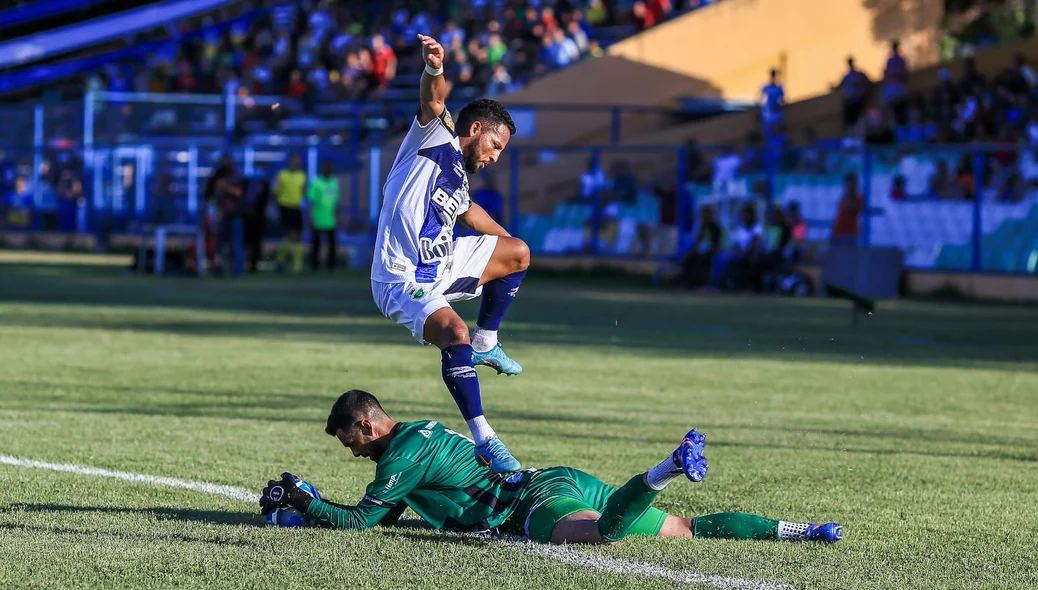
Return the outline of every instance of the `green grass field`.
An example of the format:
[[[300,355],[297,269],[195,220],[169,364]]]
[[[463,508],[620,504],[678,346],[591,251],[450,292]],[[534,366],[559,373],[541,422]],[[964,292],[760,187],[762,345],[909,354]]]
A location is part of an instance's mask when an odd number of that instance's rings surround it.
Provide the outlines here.
[[[480,368],[486,415],[525,466],[573,465],[616,485],[661,460],[692,425],[707,433],[710,475],[701,485],[677,482],[660,495],[659,507],[682,516],[736,509],[794,521],[836,520],[844,524],[847,541],[833,546],[730,541],[630,539],[614,547],[576,547],[576,551],[696,573],[810,588],[1037,588],[1038,573],[1038,309],[903,302],[883,305],[854,330],[847,304],[835,301],[693,296],[620,285],[603,278],[578,282],[531,274],[501,334],[526,373],[507,379]],[[372,390],[398,420],[436,419],[464,432],[464,424],[440,378],[439,355],[376,313],[365,276],[183,280],[127,277],[118,266],[87,259],[0,254],[0,455],[258,489],[286,468],[316,484],[327,498],[356,502],[374,470],[322,432],[334,397],[350,387]],[[0,578],[7,587],[128,587],[571,588],[674,588],[675,580],[601,571],[485,538],[410,528],[359,533],[266,528],[254,505],[218,495],[93,476],[0,464]],[[465,304],[462,313],[474,321],[476,304]]]

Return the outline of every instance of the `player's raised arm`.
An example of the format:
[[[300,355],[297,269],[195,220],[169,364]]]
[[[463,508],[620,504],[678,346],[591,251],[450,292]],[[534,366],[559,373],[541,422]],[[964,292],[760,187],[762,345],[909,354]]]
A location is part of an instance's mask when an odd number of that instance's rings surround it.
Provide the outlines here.
[[[445,50],[433,37],[419,34],[418,38],[422,44],[422,53],[426,66],[425,71],[422,76],[420,87],[420,101],[421,111],[419,117],[419,124],[424,126],[443,113],[448,92],[447,84],[443,74]]]

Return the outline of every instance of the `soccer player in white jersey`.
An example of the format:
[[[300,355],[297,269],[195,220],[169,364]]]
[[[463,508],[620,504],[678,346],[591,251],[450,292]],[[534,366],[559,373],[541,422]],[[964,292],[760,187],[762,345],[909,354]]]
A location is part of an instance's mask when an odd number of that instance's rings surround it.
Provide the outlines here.
[[[475,100],[460,111],[456,126],[445,106],[448,89],[443,77],[444,49],[435,39],[419,34],[426,67],[420,85],[420,110],[402,143],[385,184],[371,274],[373,296],[380,311],[389,318],[408,327],[419,343],[436,345],[441,351],[443,380],[471,429],[477,460],[497,472],[511,472],[522,468],[484,418],[475,366],[486,365],[495,368],[499,374],[519,375],[523,368],[505,354],[497,340],[497,330],[530,264],[530,252],[525,242],[512,237],[477,204],[470,201],[468,176],[497,161],[516,128],[509,114],[501,104],[488,99]],[[466,322],[450,307],[450,302],[481,297],[477,327],[470,339]],[[482,235],[454,238],[455,222],[460,222]]]

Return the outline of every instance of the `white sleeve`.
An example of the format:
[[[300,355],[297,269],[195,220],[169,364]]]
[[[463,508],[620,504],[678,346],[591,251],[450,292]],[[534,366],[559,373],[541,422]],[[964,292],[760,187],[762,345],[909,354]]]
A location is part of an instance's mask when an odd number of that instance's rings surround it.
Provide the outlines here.
[[[466,190],[463,191],[463,197],[461,200],[458,210],[458,215],[464,214],[466,212],[471,208],[472,201],[468,189],[467,191],[468,183],[466,178],[465,184]]]
[[[419,149],[450,143],[453,138],[456,137],[454,123],[449,112],[445,107],[442,113],[424,126],[420,125],[417,114],[411,126],[411,132],[417,134],[420,138]]]

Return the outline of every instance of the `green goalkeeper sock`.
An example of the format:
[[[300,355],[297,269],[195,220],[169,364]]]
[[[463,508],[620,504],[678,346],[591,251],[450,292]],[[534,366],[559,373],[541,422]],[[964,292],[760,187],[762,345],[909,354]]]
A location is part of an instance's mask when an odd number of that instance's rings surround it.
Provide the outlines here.
[[[735,512],[725,512],[692,518],[692,529],[694,538],[714,538],[744,540],[779,540],[778,529],[779,521],[770,519],[755,515]]]
[[[643,475],[637,475],[630,480],[622,487],[610,496],[598,521],[598,530],[603,539],[609,542],[614,542],[623,538],[630,532],[631,528],[649,508],[660,491],[650,488],[644,481]]]

